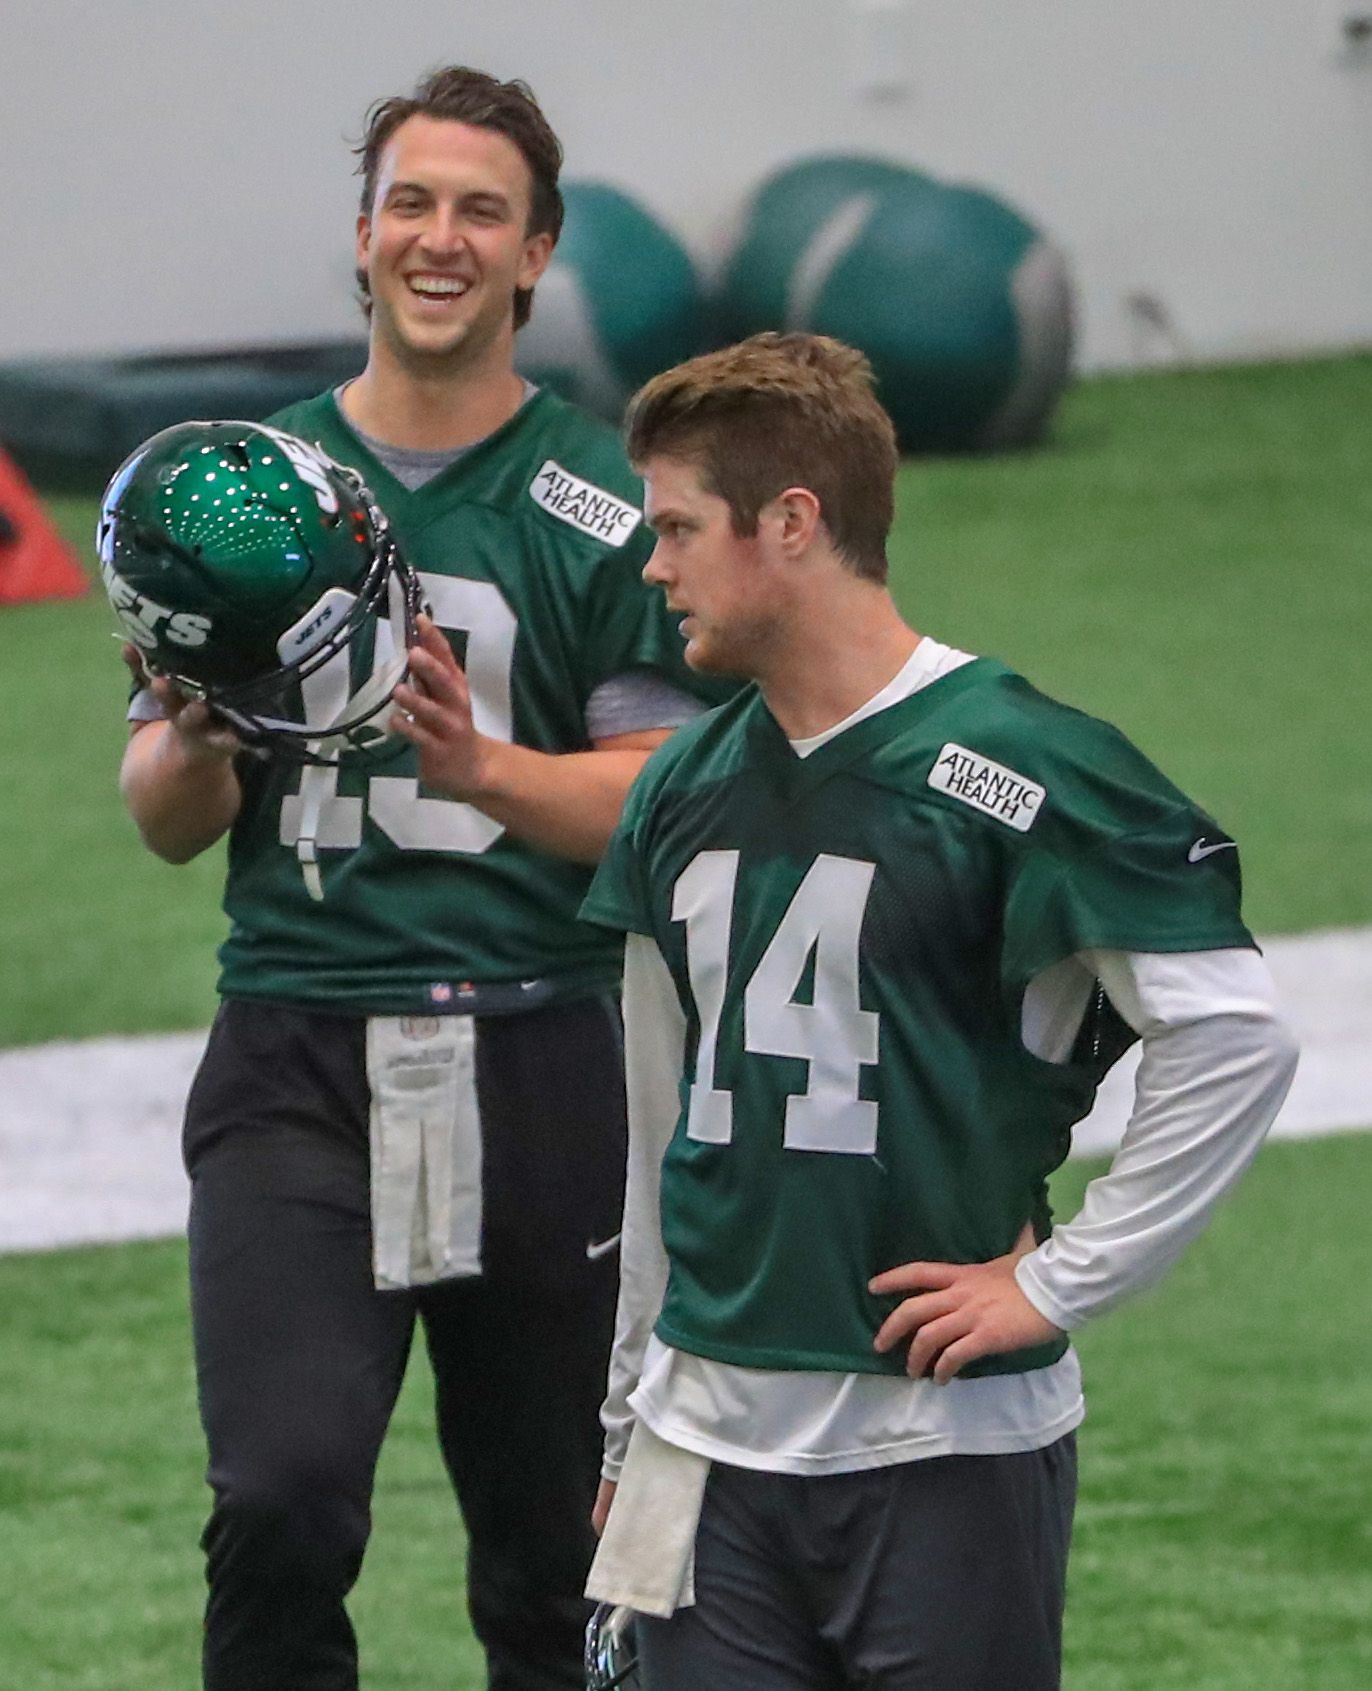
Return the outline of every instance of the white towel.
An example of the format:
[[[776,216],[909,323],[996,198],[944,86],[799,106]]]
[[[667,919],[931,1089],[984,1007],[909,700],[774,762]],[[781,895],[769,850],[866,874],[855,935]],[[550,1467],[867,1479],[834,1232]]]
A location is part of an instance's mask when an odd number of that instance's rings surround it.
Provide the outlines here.
[[[635,1611],[663,1618],[694,1603],[694,1545],[710,1461],[705,1457],[665,1443],[639,1421],[633,1428],[616,1494],[586,1585],[586,1595],[596,1601],[627,1605]]]
[[[370,1126],[374,1280],[379,1289],[395,1289],[481,1273],[481,1137],[475,1083],[473,1018],[461,1015],[438,1017],[371,1017],[367,1025],[367,1072],[372,1095]]]

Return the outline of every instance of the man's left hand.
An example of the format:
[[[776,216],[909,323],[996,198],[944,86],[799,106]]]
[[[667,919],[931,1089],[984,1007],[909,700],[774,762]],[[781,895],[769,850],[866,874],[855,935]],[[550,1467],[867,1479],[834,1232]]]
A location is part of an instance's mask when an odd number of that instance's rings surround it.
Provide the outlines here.
[[[395,689],[393,701],[396,708],[389,721],[392,730],[412,743],[420,754],[420,780],[443,796],[458,800],[471,800],[482,792],[485,765],[492,742],[475,730],[469,684],[445,636],[426,615],[417,618],[417,643],[409,651],[410,678]]]
[[[887,1352],[912,1335],[905,1371],[914,1379],[930,1375],[938,1383],[947,1383],[969,1364],[987,1355],[1002,1354],[1059,1339],[1063,1332],[1040,1314],[1020,1289],[1013,1275],[1017,1263],[1035,1244],[1027,1227],[1011,1253],[984,1263],[911,1262],[883,1272],[868,1282],[872,1294],[911,1293],[887,1317],[873,1340],[877,1352]]]

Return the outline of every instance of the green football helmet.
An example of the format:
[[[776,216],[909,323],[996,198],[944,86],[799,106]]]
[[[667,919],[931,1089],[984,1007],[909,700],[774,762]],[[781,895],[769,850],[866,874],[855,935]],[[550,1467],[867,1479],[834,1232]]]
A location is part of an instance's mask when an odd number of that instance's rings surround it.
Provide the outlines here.
[[[204,700],[250,746],[302,763],[333,763],[342,753],[375,750],[388,738],[384,722],[392,692],[404,677],[422,598],[418,578],[400,555],[384,517],[359,476],[301,439],[261,424],[239,421],[186,422],[153,435],[116,471],[103,496],[96,538],[103,579],[123,633],[136,645],[148,674],[168,677],[183,694]]]

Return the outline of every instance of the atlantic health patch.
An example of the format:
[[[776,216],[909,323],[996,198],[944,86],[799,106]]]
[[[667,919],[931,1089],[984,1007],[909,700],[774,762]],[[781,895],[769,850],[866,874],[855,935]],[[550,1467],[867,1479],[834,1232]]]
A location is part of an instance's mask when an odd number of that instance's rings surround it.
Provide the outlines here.
[[[950,742],[943,746],[927,779],[928,785],[1022,832],[1031,828],[1046,795],[1043,787],[1014,771],[960,745]]]
[[[616,546],[626,542],[642,519],[639,509],[574,475],[549,458],[543,464],[530,485],[529,492],[536,504],[553,516],[586,534]]]

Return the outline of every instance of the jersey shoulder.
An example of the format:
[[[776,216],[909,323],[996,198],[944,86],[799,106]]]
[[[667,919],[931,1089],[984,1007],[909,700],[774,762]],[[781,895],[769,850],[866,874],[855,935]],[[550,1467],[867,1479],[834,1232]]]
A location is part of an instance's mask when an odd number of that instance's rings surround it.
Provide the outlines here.
[[[617,433],[608,425],[583,413],[549,391],[541,390],[491,443],[468,493],[556,545],[591,556],[620,551],[633,540],[647,538],[642,518],[642,486],[630,469]]]
[[[1041,692],[1021,675],[994,661],[983,660],[933,685],[924,711],[916,710],[878,752],[873,764],[880,778],[936,795],[955,808],[966,808],[1045,844],[1065,826],[1072,830],[1084,825],[1101,834],[1128,833],[1153,827],[1172,814],[1197,808],[1117,727]]]
[[[320,444],[328,451],[336,450],[346,439],[333,390],[326,390],[320,394],[308,399],[296,402],[274,413],[264,420],[266,425]]]
[[[755,686],[745,685],[725,702],[707,710],[675,730],[650,756],[632,787],[624,814],[626,825],[636,829],[649,822],[657,811],[691,802],[694,794],[733,777],[749,758],[752,727],[757,711],[764,709]]]
[[[641,506],[642,484],[629,465],[619,431],[602,419],[594,417],[549,391],[540,394],[540,428],[548,451],[562,461],[569,471],[592,480],[607,492]]]
[[[1169,812],[1194,808],[1191,800],[1116,726],[1040,691],[1022,676],[1007,671],[1001,682],[1003,705],[986,728],[987,745],[1004,750],[1047,788],[1056,788],[1058,808],[1103,806],[1106,814],[1122,832],[1146,827]]]

